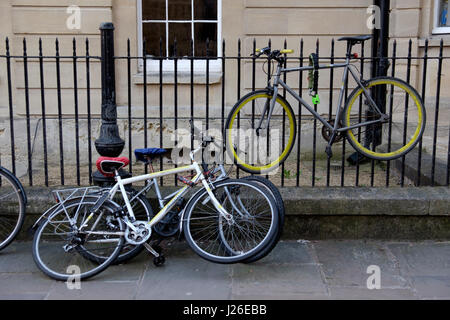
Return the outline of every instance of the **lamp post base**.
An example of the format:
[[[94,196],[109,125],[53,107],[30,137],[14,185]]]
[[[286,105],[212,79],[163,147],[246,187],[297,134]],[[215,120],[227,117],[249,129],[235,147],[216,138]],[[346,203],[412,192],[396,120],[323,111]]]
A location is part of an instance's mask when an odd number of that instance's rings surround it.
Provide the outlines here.
[[[114,185],[116,182],[114,177],[106,177],[103,175],[98,171],[97,171],[92,174],[94,185],[101,187],[108,187]],[[120,177],[123,179],[132,177],[132,176],[128,171],[121,169],[120,168],[119,173]]]

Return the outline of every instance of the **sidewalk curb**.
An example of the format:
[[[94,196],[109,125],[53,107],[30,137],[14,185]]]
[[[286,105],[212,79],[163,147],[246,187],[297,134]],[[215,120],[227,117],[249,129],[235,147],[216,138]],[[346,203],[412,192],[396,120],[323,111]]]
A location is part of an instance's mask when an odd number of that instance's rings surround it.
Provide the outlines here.
[[[450,189],[446,187],[400,188],[362,188],[351,187],[347,188],[280,188],[286,210],[286,220],[283,237],[287,239],[357,239],[361,238],[374,239],[450,239]],[[23,232],[27,230],[41,214],[53,204],[52,188],[38,187],[29,187],[25,189],[28,197],[27,217]],[[176,189],[173,187],[162,187],[161,190],[164,195]],[[155,199],[149,198],[152,203]]]

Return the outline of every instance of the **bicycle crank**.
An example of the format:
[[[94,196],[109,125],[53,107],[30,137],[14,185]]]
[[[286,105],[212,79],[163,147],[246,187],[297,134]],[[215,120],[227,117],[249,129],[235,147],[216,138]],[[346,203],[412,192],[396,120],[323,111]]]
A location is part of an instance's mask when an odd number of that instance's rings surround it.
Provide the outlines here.
[[[136,221],[132,224],[136,229],[136,231],[132,230],[131,228],[127,228],[125,232],[125,238],[128,244],[129,243],[135,245],[140,245],[145,243],[149,240],[151,236],[152,230],[147,221]]]
[[[333,131],[324,125],[322,128],[322,135],[324,139],[328,142],[330,142]],[[345,134],[342,132],[337,132],[336,134],[335,143],[342,141],[345,138]],[[327,122],[334,128],[335,124],[335,120],[333,119],[332,119]],[[340,125],[339,128],[341,127]]]

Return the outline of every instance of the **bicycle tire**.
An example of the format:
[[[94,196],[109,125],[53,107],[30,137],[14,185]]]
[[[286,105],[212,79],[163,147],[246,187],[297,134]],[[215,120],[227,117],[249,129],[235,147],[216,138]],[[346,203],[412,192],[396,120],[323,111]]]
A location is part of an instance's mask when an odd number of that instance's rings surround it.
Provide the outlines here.
[[[12,243],[19,233],[23,225],[25,219],[26,203],[26,198],[22,186],[15,176],[8,170],[0,166],[0,204],[3,208],[7,207],[9,210],[3,209],[0,215],[0,225],[2,226],[0,234],[0,251],[2,250]],[[12,211],[7,213],[3,211]]]
[[[254,175],[256,176],[247,176],[242,179],[255,182],[266,188],[270,192],[276,203],[279,215],[278,228],[278,232],[275,238],[262,250],[258,253],[244,261],[244,263],[252,263],[262,259],[268,255],[278,243],[282,236],[283,231],[284,227],[285,217],[285,209],[284,202],[280,193],[278,189],[271,181],[260,176]]]
[[[380,125],[368,125],[364,127],[347,130],[347,139],[354,149],[368,158],[376,160],[387,161],[397,159],[403,156],[412,150],[419,142],[424,132],[426,123],[426,111],[421,98],[417,91],[407,83],[400,79],[389,77],[379,77],[367,81],[365,85],[366,90],[371,90],[373,95],[377,95],[377,92],[385,91],[386,96],[381,95],[382,102],[386,102],[386,113],[389,119],[385,121]],[[373,120],[377,120],[377,116],[372,113],[369,107],[369,103],[366,101],[358,106],[355,102],[366,96],[362,88],[356,88],[351,94],[344,109],[343,116],[343,126],[348,127]]]
[[[40,270],[49,277],[61,281],[66,281],[76,276],[78,279],[83,280],[94,276],[105,270],[117,257],[121,251],[124,241],[123,231],[124,229],[122,222],[118,219],[114,217],[116,211],[120,208],[114,203],[108,200],[99,208],[100,216],[96,219],[86,220],[85,217],[89,212],[88,207],[94,206],[99,197],[87,196],[67,200],[61,208],[57,209],[41,223],[34,236],[32,245],[33,259]],[[86,206],[84,210],[85,216],[81,217],[80,222],[93,223],[97,226],[99,219],[103,217],[105,213],[110,223],[114,222],[119,231],[117,239],[117,244],[101,249],[113,249],[107,252],[108,259],[99,259],[96,261],[88,260],[81,254],[87,245],[87,235],[83,242],[75,243],[74,239],[82,237],[74,231],[67,218],[67,213],[74,209],[77,215],[82,206]],[[80,273],[75,276],[70,268],[74,266],[79,268]],[[102,238],[97,239],[98,243],[109,239],[105,234]],[[70,250],[61,244],[70,244],[74,247]],[[58,243],[50,241],[52,234]],[[46,226],[51,225],[48,232]],[[63,226],[67,221],[70,225]],[[57,258],[55,254],[62,254]],[[61,216],[62,220],[57,220]]]
[[[206,190],[197,193],[189,204],[183,217],[183,229],[186,240],[195,253],[204,259],[215,263],[228,264],[242,262],[256,254],[276,237],[278,230],[278,210],[274,199],[266,189],[252,182],[243,180],[226,179],[213,184],[213,192],[218,200],[222,198],[220,192],[226,193],[227,204],[224,200],[221,204],[233,217],[233,222],[227,222],[214,206],[208,206],[209,196]],[[266,215],[271,221],[267,231],[262,231],[253,226],[251,231],[245,223],[257,218],[262,217],[257,223],[263,222],[265,218],[264,211],[258,207],[264,208],[270,212]],[[236,199],[238,199],[240,208],[243,206],[242,200],[257,204],[258,208],[253,209],[246,207],[241,210],[233,210],[233,204],[236,208]],[[260,234],[262,239],[252,240],[247,239],[240,241],[239,237],[249,237]],[[209,240],[209,236],[201,233],[209,231],[217,239]],[[246,199],[236,198],[239,193],[246,195]],[[224,247],[224,245],[233,246],[233,252]],[[235,199],[229,199],[232,190]],[[237,239],[235,243],[231,243],[232,239]],[[200,229],[194,230],[197,224]],[[241,213],[245,210],[246,217]],[[250,244],[251,248],[243,247]],[[254,247],[250,242],[255,242]]]
[[[248,137],[248,134],[240,134],[234,129],[247,130],[254,130],[258,117],[256,116],[256,109],[262,113],[264,108],[261,104],[265,103],[273,97],[268,90],[258,90],[248,94],[238,101],[232,109],[228,116],[226,123],[224,136],[226,137],[226,149],[228,154],[239,168],[251,174],[258,174],[267,173],[276,169],[285,161],[291,152],[294,145],[297,132],[297,126],[294,112],[287,100],[278,94],[271,121],[271,130],[278,129],[273,134],[278,134],[278,144],[282,146],[282,150],[278,150],[279,152],[272,151],[265,155],[267,157],[274,152],[273,157],[261,160],[262,154],[258,155],[258,150],[267,150],[269,144],[268,140],[277,142],[277,139],[266,137],[260,137],[258,133],[252,131],[252,135],[255,134],[250,140],[256,142],[253,148],[244,146],[243,150],[236,152],[237,146],[239,141],[235,141],[234,137],[239,140],[244,136]],[[261,164],[253,164],[255,157],[261,161]],[[242,153],[250,153],[250,160],[246,155],[242,160]],[[275,126],[281,123],[281,129]],[[244,125],[240,124],[244,118]],[[286,135],[288,135],[287,144],[286,141]],[[286,120],[286,115],[288,120],[288,126]],[[282,121],[279,119],[282,115]],[[262,119],[266,118],[265,114]],[[250,119],[249,113],[252,115]]]

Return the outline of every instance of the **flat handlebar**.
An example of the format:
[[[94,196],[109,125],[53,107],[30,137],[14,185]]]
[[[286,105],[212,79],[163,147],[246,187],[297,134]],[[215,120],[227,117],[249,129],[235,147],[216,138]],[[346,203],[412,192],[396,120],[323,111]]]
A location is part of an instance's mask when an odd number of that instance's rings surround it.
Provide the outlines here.
[[[270,47],[266,47],[261,49],[256,49],[256,54],[251,54],[255,57],[258,58],[262,55],[266,55],[271,59],[277,59],[283,54],[290,54],[294,53],[294,50],[288,49],[278,50],[274,50],[272,51]]]

